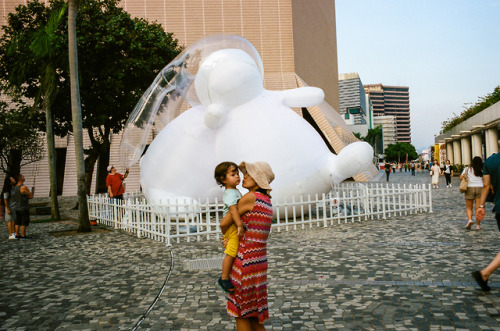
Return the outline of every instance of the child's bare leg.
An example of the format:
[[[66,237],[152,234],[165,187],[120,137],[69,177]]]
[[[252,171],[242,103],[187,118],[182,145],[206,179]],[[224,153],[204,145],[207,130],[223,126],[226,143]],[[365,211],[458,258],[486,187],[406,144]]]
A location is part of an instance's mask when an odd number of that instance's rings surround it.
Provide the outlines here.
[[[229,275],[232,267],[233,262],[235,258],[231,256],[226,254],[222,264],[222,273],[221,278],[224,280],[229,279]]]

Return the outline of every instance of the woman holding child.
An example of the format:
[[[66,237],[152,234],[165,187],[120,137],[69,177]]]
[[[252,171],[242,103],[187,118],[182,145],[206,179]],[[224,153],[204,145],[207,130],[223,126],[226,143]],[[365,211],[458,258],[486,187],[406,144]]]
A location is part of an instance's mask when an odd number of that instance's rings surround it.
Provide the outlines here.
[[[237,254],[232,265],[230,279],[234,287],[234,291],[228,294],[227,309],[228,315],[235,317],[237,330],[265,330],[263,324],[269,317],[267,295],[267,241],[271,228],[273,212],[270,194],[271,189],[270,184],[274,179],[274,173],[267,162],[257,162],[253,163],[243,162],[238,167],[244,175],[242,186],[250,191],[238,200],[237,209],[241,216],[241,220],[245,229],[244,236],[240,239]]]

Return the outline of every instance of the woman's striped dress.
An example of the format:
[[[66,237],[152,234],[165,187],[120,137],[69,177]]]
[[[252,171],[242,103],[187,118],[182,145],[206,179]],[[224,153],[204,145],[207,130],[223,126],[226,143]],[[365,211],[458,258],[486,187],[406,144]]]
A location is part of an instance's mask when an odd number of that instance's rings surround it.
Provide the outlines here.
[[[255,191],[256,202],[253,209],[240,217],[246,229],[244,237],[240,239],[238,253],[233,263],[230,278],[235,288],[234,293],[228,296],[227,307],[227,311],[230,316],[246,318],[251,317],[258,317],[260,324],[269,318],[268,310],[267,289],[267,242],[272,222],[272,207],[270,197]]]

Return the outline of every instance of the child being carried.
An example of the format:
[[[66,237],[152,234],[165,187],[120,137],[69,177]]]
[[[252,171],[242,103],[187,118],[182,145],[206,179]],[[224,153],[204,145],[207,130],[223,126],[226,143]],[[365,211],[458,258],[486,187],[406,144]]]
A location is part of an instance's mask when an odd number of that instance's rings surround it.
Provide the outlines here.
[[[222,162],[215,168],[214,175],[217,184],[225,187],[223,198],[224,206],[223,213],[223,219],[220,225],[224,237],[227,241],[227,245],[224,253],[226,254],[222,264],[222,274],[218,281],[219,286],[226,292],[231,293],[235,291],[229,277],[233,262],[237,254],[239,243],[239,238],[242,238],[244,234],[244,228],[238,211],[237,204],[242,195],[236,187],[240,183],[240,179],[238,167],[234,162]],[[224,217],[228,214],[230,216]]]

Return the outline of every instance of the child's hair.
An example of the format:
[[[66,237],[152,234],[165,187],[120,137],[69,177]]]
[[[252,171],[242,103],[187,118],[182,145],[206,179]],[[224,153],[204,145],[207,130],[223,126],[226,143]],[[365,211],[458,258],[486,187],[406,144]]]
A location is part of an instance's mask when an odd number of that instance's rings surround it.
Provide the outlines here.
[[[235,167],[233,168],[238,169],[237,163],[227,161],[221,163],[216,166],[214,173],[214,177],[218,185],[223,186],[224,186],[223,180],[225,179],[227,173],[231,167]]]

